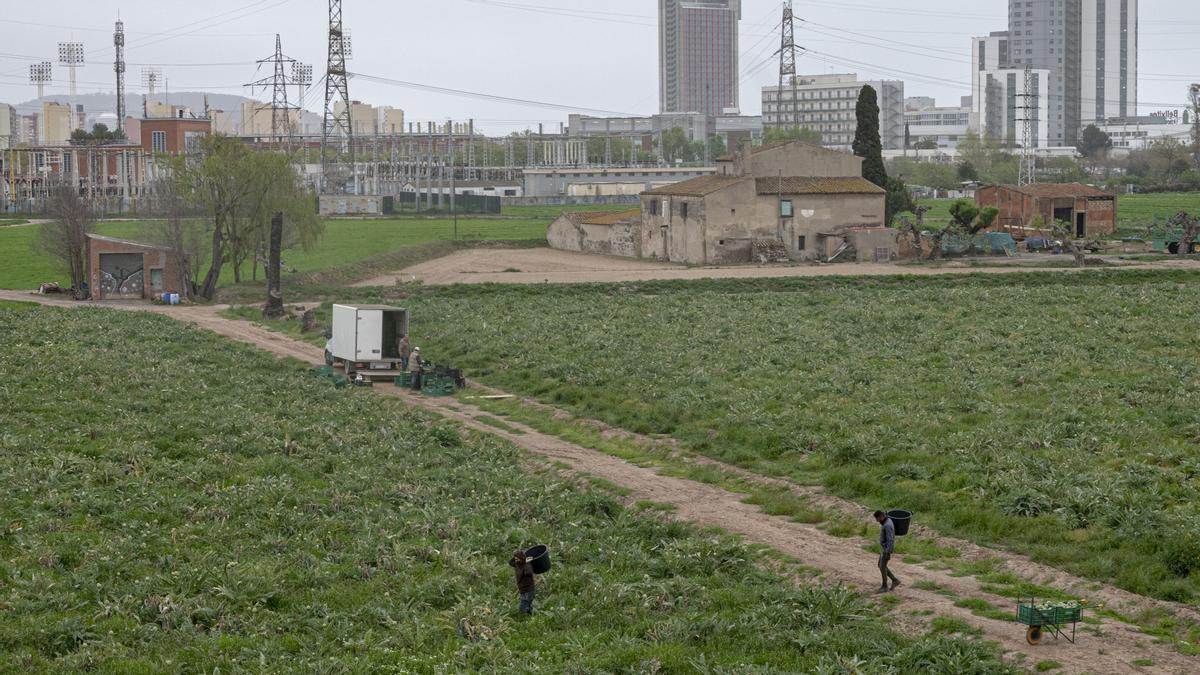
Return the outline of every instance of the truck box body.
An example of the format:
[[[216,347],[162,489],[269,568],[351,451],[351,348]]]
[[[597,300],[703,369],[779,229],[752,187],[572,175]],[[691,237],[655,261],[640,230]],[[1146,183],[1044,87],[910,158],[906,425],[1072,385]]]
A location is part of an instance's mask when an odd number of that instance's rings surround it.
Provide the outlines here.
[[[345,364],[347,373],[359,371],[390,371],[399,369],[400,358],[398,342],[408,331],[409,315],[407,309],[374,305],[333,305],[332,336],[326,347],[329,357]]]

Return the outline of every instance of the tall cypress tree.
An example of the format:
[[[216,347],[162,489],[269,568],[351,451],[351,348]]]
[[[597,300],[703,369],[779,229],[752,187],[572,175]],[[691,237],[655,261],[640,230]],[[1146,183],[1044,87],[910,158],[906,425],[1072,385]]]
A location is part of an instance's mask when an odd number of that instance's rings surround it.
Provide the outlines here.
[[[855,155],[863,158],[863,177],[881,188],[888,189],[888,178],[882,155],[882,148],[879,117],[880,113],[876,91],[870,85],[864,85],[860,93],[856,108],[857,129],[852,148]]]

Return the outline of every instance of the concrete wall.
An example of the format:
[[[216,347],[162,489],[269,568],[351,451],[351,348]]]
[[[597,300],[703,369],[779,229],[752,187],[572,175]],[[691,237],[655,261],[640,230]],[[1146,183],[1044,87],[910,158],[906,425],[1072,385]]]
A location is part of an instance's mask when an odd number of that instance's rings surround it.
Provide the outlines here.
[[[320,195],[319,200],[319,212],[321,216],[342,215],[382,215],[382,197],[374,196],[328,195]]]
[[[552,249],[628,257],[640,257],[642,240],[640,223],[635,219],[620,222],[613,225],[603,225],[580,223],[573,221],[568,215],[562,215],[547,228],[547,240]]]
[[[861,176],[863,159],[848,153],[838,152],[802,143],[792,143],[754,152],[748,145],[743,145],[733,162],[718,162],[719,173],[726,175],[751,175],[761,177],[772,177],[781,175],[787,177],[801,176],[810,177],[840,177]]]

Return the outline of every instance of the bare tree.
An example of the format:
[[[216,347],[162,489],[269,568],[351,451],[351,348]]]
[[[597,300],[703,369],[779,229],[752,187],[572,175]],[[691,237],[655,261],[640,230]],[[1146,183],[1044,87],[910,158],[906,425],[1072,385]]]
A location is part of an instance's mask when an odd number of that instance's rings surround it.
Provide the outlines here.
[[[1200,234],[1200,218],[1190,217],[1187,212],[1181,212],[1168,221],[1171,226],[1180,228],[1182,231],[1181,239],[1179,243],[1178,255],[1185,256],[1190,255],[1192,248]]]
[[[47,206],[47,212],[53,220],[42,225],[35,245],[38,250],[55,258],[63,265],[71,280],[71,293],[76,300],[87,300],[91,294],[87,288],[87,267],[86,252],[87,236],[94,231],[94,218],[90,207],[80,196],[77,190],[66,184],[53,187]]]
[[[1076,267],[1086,267],[1087,263],[1087,253],[1090,248],[1099,248],[1099,242],[1093,242],[1089,243],[1081,240],[1075,240],[1069,223],[1061,222],[1054,225],[1052,229],[1055,235],[1062,243],[1065,248],[1073,255]]]
[[[160,244],[167,246],[170,265],[175,271],[177,287],[181,289],[181,294],[188,300],[194,299],[196,291],[195,279],[200,272],[201,258],[200,253],[203,249],[203,234],[197,222],[187,220],[183,217],[184,203],[173,181],[165,180],[156,185],[156,193],[165,210],[165,220],[160,221],[157,237]]]

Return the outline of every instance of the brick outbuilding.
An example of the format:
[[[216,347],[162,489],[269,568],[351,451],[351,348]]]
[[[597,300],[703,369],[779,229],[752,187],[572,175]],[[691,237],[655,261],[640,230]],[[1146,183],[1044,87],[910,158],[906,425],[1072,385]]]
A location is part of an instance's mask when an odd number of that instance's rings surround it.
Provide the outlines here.
[[[86,250],[88,265],[89,284],[93,300],[133,299],[156,299],[167,293],[181,293],[181,276],[169,248],[160,246],[94,235],[88,235]]]
[[[1039,220],[1045,230],[1061,220],[1070,223],[1074,236],[1081,238],[1110,234],[1116,230],[1117,216],[1116,198],[1113,194],[1079,183],[1064,184],[1033,184],[1025,186],[991,186],[980,188],[976,194],[977,205],[984,208],[994,207],[1000,210],[994,229],[1012,234],[1014,238],[1021,239],[1026,232],[1037,229],[1035,225]]]

